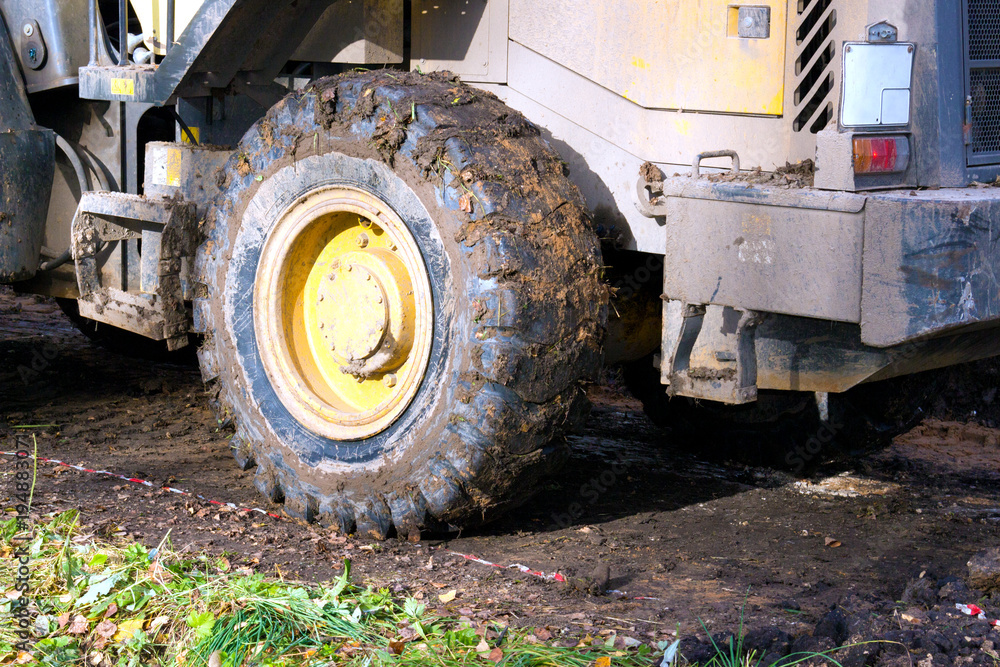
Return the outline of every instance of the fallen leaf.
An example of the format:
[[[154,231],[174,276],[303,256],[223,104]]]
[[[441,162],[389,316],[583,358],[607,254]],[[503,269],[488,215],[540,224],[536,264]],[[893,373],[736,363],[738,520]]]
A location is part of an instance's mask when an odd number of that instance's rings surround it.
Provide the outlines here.
[[[215,651],[210,655],[208,663],[208,667],[221,667],[222,662],[221,659],[221,651]]]
[[[111,637],[117,632],[117,625],[112,621],[105,619],[95,627],[95,631],[98,635],[107,638]]]
[[[395,655],[401,655],[407,643],[403,641],[389,641],[389,647],[390,651]]]
[[[841,542],[835,539],[830,537],[825,537],[825,545],[831,548],[841,547]]]
[[[117,605],[115,603],[111,603],[106,610],[104,614],[104,618],[109,618],[117,613],[118,609]]]
[[[87,632],[88,628],[88,624],[87,620],[83,615],[77,614],[73,619],[67,631],[70,634],[83,634]]]
[[[32,653],[25,651],[20,651],[16,660],[14,664],[24,664],[36,661]]]
[[[226,572],[230,570],[231,564],[228,558],[222,557],[224,558],[219,559],[218,565],[218,569],[223,572]]]
[[[472,213],[473,208],[471,198],[469,194],[465,194],[460,197],[459,201],[459,205],[461,210],[467,213]]]
[[[143,619],[131,619],[121,623],[118,627],[118,630],[112,639],[116,642],[120,642],[132,638],[137,630],[141,630],[143,623]]]
[[[453,601],[457,596],[457,590],[454,589],[446,593],[438,595],[440,602],[447,603]]]
[[[542,641],[549,641],[552,637],[552,633],[545,628],[543,628],[538,630],[534,633],[537,638]]]
[[[487,659],[495,663],[500,662],[503,658],[503,651],[498,647],[492,649],[487,657]]]
[[[166,624],[171,620],[169,616],[163,615],[158,616],[151,621],[149,625],[149,631],[154,632],[162,626]]]
[[[57,621],[59,629],[63,628],[69,623],[70,617],[69,613],[67,612],[57,617]]]
[[[481,655],[488,654],[491,650],[489,644],[483,639],[477,644],[475,651]]]
[[[611,663],[611,658],[608,656],[603,656],[595,660],[594,667],[610,667]]]

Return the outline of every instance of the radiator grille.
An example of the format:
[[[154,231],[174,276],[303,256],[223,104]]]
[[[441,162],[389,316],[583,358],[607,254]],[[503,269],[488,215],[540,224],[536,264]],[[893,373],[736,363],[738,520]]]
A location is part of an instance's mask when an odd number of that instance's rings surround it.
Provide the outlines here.
[[[1000,164],[1000,3],[995,0],[966,0],[965,5],[968,85],[967,90],[970,126],[968,138],[968,155],[970,165]]]
[[[837,22],[836,10],[832,8],[832,0],[799,0],[797,7],[795,70],[794,110],[793,130],[797,132],[806,131],[816,133],[823,129],[834,117],[834,110],[830,95],[836,86],[832,67],[836,52],[836,46],[832,34]]]

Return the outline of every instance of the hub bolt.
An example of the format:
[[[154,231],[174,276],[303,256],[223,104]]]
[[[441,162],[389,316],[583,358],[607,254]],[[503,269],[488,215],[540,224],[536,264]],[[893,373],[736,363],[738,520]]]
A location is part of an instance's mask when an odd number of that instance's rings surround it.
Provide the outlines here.
[[[394,387],[396,385],[397,381],[396,375],[393,373],[388,373],[383,378],[383,383],[385,387],[390,388]]]
[[[356,241],[357,245],[361,248],[366,248],[369,244],[369,236],[365,233],[361,233],[356,237]]]

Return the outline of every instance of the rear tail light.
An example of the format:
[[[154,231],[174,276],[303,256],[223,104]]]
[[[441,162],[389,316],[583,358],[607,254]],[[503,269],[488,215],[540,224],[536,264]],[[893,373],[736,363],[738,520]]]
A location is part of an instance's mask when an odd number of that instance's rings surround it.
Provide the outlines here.
[[[910,154],[909,142],[907,136],[886,136],[884,137],[854,137],[853,142],[853,153],[854,173],[859,174],[894,173],[907,171]]]

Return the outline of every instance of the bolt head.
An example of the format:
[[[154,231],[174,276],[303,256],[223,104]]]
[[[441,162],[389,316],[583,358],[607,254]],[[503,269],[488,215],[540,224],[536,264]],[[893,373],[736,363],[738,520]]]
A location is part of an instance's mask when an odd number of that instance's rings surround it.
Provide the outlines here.
[[[361,232],[356,238],[356,244],[361,248],[366,248],[369,244],[369,238],[367,234]]]
[[[25,36],[30,37],[34,34],[34,27],[29,23],[23,26],[23,32]]]
[[[387,388],[391,388],[395,386],[397,382],[396,374],[392,373],[388,373],[383,378],[383,383]]]

